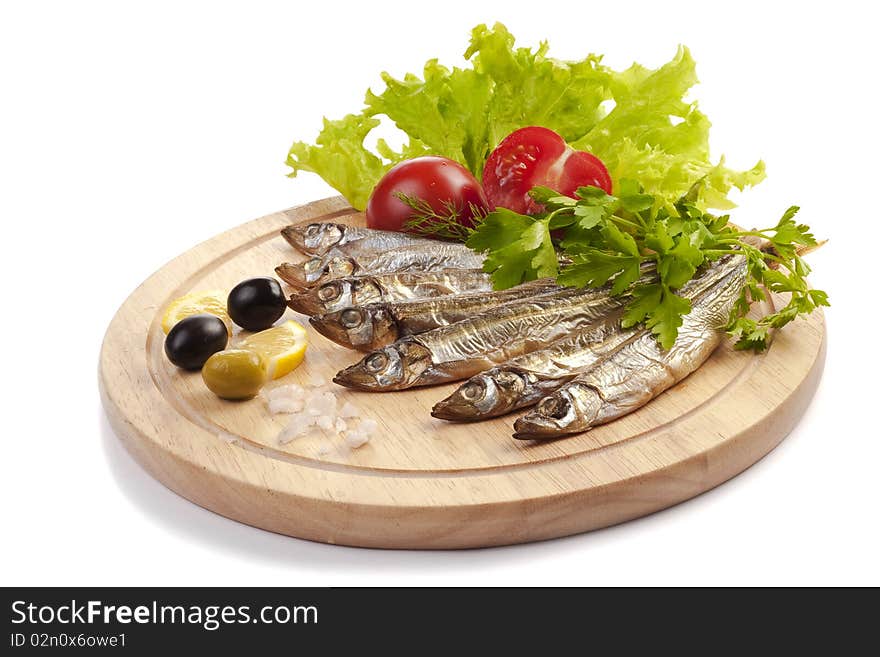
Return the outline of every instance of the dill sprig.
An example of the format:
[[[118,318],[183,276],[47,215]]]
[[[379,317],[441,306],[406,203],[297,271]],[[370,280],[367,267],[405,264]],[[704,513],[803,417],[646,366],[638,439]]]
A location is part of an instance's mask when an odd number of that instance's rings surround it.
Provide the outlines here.
[[[472,203],[468,204],[467,212],[460,209],[450,200],[443,203],[443,213],[437,213],[429,203],[422,199],[399,192],[395,196],[412,209],[413,213],[411,217],[404,225],[405,231],[432,237],[465,242],[476,230],[488,213],[485,209]]]

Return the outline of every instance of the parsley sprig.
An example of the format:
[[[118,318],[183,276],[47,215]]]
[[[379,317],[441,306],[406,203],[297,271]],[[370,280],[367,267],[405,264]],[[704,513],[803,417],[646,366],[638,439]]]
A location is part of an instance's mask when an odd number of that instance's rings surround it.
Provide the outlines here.
[[[765,350],[768,345],[770,330],[780,328],[801,314],[812,312],[818,306],[829,306],[826,292],[808,288],[806,277],[810,270],[800,255],[802,250],[818,245],[808,226],[794,222],[798,207],[790,207],[773,227],[760,230],[742,230],[729,223],[729,215],[717,216],[701,211],[692,201],[696,194],[690,194],[670,208],[657,203],[633,181],[621,181],[617,195],[610,195],[595,187],[581,187],[573,199],[545,187],[536,187],[529,193],[546,211],[531,217],[500,208],[488,214],[467,237],[467,246],[487,255],[484,268],[491,273],[496,288],[507,288],[524,281],[547,276],[557,277],[560,284],[579,287],[599,287],[611,282],[611,294],[618,295],[629,289],[631,297],[624,309],[623,324],[626,328],[644,322],[664,348],[672,347],[691,302],[676,293],[704,263],[731,254],[747,258],[748,276],[727,328],[739,349]],[[765,299],[764,289],[791,294],[788,303],[778,311],[757,320],[746,317],[751,302]],[[658,276],[655,283],[637,283],[644,263],[654,262]],[[565,262],[560,271],[559,255],[564,256]]]

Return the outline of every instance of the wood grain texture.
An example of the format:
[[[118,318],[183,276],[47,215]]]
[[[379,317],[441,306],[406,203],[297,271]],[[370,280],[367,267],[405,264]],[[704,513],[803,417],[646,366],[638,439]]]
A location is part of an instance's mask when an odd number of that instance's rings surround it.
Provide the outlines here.
[[[514,415],[476,424],[454,424],[431,418],[429,408],[456,386],[449,385],[390,393],[368,393],[339,389],[341,400],[349,399],[381,427],[369,444],[350,451],[340,437],[320,433],[280,446],[275,439],[287,416],[271,416],[261,398],[235,403],[221,401],[206,390],[199,375],[176,370],[162,355],[161,313],[169,301],[191,290],[225,288],[251,276],[270,275],[276,263],[301,259],[277,234],[288,223],[311,219],[361,222],[363,218],[338,197],[259,218],[199,245],[164,266],[130,295],[107,329],[100,358],[100,391],[110,423],[131,454],[164,485],[199,505],[233,519],[279,533],[329,543],[388,548],[466,548],[527,542],[582,532],[635,518],[686,500],[736,475],[773,449],[795,425],[815,392],[824,364],[825,330],[821,313],[787,326],[763,356],[735,352],[726,343],[694,374],[635,413],[581,435],[545,443],[516,442],[511,437]],[[327,378],[361,356],[331,343],[309,327],[310,346],[304,365],[274,385],[302,383],[316,372]],[[307,324],[305,318],[289,310],[284,317]]]

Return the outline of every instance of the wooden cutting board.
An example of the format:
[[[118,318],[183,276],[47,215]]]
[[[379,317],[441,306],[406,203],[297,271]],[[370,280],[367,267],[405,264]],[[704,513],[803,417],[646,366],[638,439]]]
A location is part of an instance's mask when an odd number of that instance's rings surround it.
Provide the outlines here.
[[[277,233],[284,225],[309,219],[359,223],[364,218],[336,197],[260,218],[208,240],[170,262],[137,288],[121,307],[107,330],[100,358],[100,387],[109,422],[132,455],[159,481],[187,499],[224,516],[268,530],[327,543],[390,548],[468,548],[534,541],[587,531],[635,518],[691,498],[740,473],[775,447],[797,423],[817,387],[824,364],[825,334],[823,317],[819,312],[784,329],[764,355],[734,352],[726,342],[697,372],[635,413],[584,434],[550,442],[524,442],[511,439],[514,415],[475,424],[454,424],[431,418],[429,408],[456,387],[451,385],[389,393],[362,393],[339,388],[340,400],[350,400],[380,425],[369,444],[350,450],[340,437],[322,432],[281,445],[275,440],[287,416],[269,414],[263,399],[229,403],[215,398],[203,385],[200,375],[177,370],[164,358],[161,316],[168,301],[198,289],[229,289],[241,279],[272,274],[276,263],[302,260]],[[289,310],[285,316],[306,324],[311,342],[304,365],[273,385],[304,383],[316,372],[327,379],[360,356],[329,341],[309,327],[305,318]],[[768,303],[754,312],[768,312]]]

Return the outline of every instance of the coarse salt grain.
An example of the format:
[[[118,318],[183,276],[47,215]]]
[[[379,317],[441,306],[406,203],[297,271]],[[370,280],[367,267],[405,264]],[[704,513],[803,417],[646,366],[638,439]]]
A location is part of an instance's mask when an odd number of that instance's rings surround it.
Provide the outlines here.
[[[298,413],[302,411],[304,406],[304,400],[302,399],[282,398],[269,399],[268,407],[271,414],[280,414],[285,413],[287,414]]]
[[[347,419],[350,418],[357,418],[360,414],[358,408],[354,406],[350,401],[346,401],[341,408],[339,413],[339,417]]]
[[[265,392],[265,397],[270,401],[274,399],[285,398],[302,398],[306,392],[301,386],[294,384],[280,386]]]
[[[348,431],[345,435],[345,440],[348,446],[353,449],[357,449],[365,444],[369,441],[369,436],[364,433],[361,430],[357,429],[352,431]]]
[[[324,430],[331,430],[334,425],[334,419],[330,416],[326,415],[322,415],[316,417],[316,425],[320,428]]]
[[[346,431],[348,427],[346,421],[341,417],[337,417],[335,421],[334,428],[337,433],[341,434]]]
[[[307,413],[315,416],[328,415],[335,415],[337,402],[336,396],[331,392],[323,392],[310,397],[307,404]]]
[[[304,414],[293,415],[287,426],[281,432],[278,437],[279,442],[283,444],[307,434],[315,424],[315,417]]]

